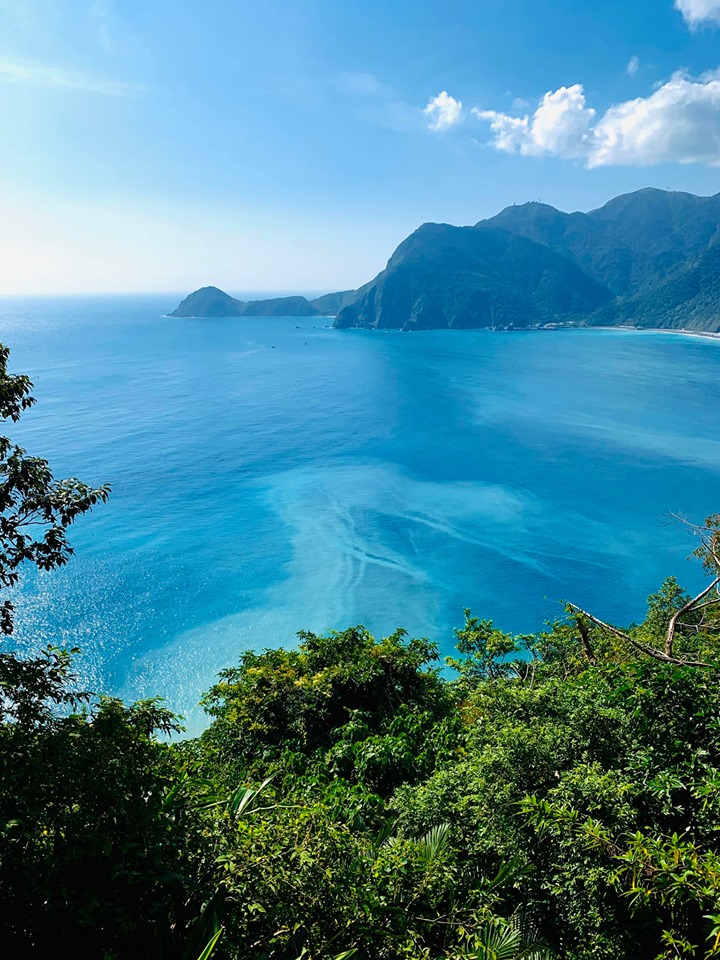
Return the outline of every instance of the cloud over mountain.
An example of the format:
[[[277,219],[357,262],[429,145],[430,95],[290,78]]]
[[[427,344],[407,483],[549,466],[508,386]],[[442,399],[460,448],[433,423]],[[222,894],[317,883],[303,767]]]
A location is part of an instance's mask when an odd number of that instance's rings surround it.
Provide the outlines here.
[[[587,160],[590,166],[621,164],[647,165],[665,162],[720,164],[720,76],[716,73],[695,81],[679,73],[646,98],[639,98],[611,107],[595,127],[593,147]]]
[[[591,126],[596,111],[586,106],[583,86],[576,84],[570,87],[562,87],[555,91],[546,93],[533,114],[518,118],[498,112],[473,108],[472,113],[479,118],[489,122],[494,137],[491,145],[507,153],[518,153],[529,156],[552,155],[569,158],[586,157],[590,148]]]
[[[489,123],[492,134],[491,145],[500,151],[538,157],[551,156],[569,159],[584,159],[589,167],[620,165],[643,166],[669,162],[720,165],[720,72],[714,72],[695,79],[679,72],[649,95],[613,105],[596,121],[596,111],[587,105],[583,85],[577,84],[546,93],[533,113],[518,118],[498,111],[473,109],[472,114]]]

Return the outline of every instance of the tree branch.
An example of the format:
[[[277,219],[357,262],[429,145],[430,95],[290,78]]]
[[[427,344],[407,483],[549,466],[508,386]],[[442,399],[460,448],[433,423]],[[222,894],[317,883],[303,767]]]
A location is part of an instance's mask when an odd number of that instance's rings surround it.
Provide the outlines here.
[[[626,642],[638,651],[662,662],[685,666],[704,668],[713,668],[715,665],[699,661],[695,661],[674,657],[638,641],[622,631],[604,622],[571,602],[567,605],[578,615],[585,617],[601,628],[611,633]]]
[[[673,647],[675,632],[678,621],[681,616],[690,611],[716,586],[720,583],[720,575],[699,594],[678,610],[671,618],[669,622],[665,644],[665,656],[672,659],[673,653]]]
[[[714,545],[720,541],[720,528],[713,527],[706,524],[695,524],[679,514],[671,511],[671,516],[676,520],[688,527],[699,537],[703,546],[712,557],[717,569],[720,570],[720,557]]]

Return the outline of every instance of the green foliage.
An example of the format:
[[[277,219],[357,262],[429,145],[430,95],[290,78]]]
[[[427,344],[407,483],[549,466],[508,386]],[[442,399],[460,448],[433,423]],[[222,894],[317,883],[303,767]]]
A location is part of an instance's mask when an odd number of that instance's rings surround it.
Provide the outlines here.
[[[93,488],[75,479],[55,480],[47,462],[40,458],[30,456],[6,437],[0,437],[0,589],[17,584],[20,565],[28,561],[43,570],[49,570],[65,564],[72,553],[67,537],[67,529],[77,517],[108,497],[109,487]],[[0,419],[16,421],[35,402],[30,393],[33,385],[26,376],[8,374],[9,349],[0,343]],[[13,626],[13,605],[8,599],[0,603],[0,632],[11,635]]]
[[[480,620],[472,615],[470,609],[465,609],[465,625],[456,631],[457,649],[461,655],[460,659],[446,658],[447,665],[459,673],[459,686],[464,692],[485,680],[493,680],[511,676],[527,679],[536,669],[539,650],[538,638],[534,636],[514,637],[495,628],[491,620]]]
[[[399,783],[425,774],[452,748],[448,743],[448,721],[452,712],[452,694],[431,664],[438,659],[435,646],[424,640],[406,640],[403,630],[377,642],[362,626],[322,636],[301,632],[298,650],[268,650],[264,654],[244,653],[239,667],[223,671],[217,684],[203,701],[214,722],[203,738],[203,749],[236,778],[284,766],[296,771],[320,768],[377,792],[386,793]]]
[[[566,214],[538,202],[509,207],[487,222],[547,246],[580,266],[587,274],[606,286],[618,299],[592,316],[591,323],[636,325],[642,327],[717,330],[718,264],[720,248],[716,242],[720,212],[718,197],[699,197],[678,192],[646,189],[616,198],[593,212]]]
[[[61,718],[44,706],[22,723],[7,715],[0,742],[9,789],[2,802],[4,889],[19,899],[5,903],[17,921],[6,930],[12,941],[43,945],[52,930],[73,938],[88,955],[197,957],[330,958],[352,950],[361,958],[561,957],[576,960],[595,958],[710,957],[717,953],[718,835],[720,824],[720,696],[715,673],[636,656],[593,626],[594,661],[588,660],[574,617],[532,637],[512,638],[468,613],[458,636],[457,680],[437,672],[433,646],[398,633],[378,641],[361,628],[322,636],[303,634],[297,650],[245,654],[206,697],[213,723],[198,741],[163,744],[155,736],[175,723],[156,702],[128,708],[108,700]],[[649,599],[648,618],[634,630],[653,638],[686,599],[670,581]]]
[[[680,586],[674,577],[669,577],[664,581],[659,590],[648,598],[648,609],[646,617],[642,625],[641,635],[646,639],[657,642],[664,637],[670,618],[686,604],[691,598]]]
[[[463,955],[474,960],[545,960],[552,957],[552,951],[535,938],[532,928],[525,925],[517,914],[508,919],[494,918],[476,933]]]
[[[0,800],[0,877],[0,915],[5,916],[4,940],[15,956],[50,951],[56,939],[72,941],[87,955],[109,949],[137,950],[148,929],[164,921],[167,902],[162,888],[182,884],[168,875],[186,857],[176,850],[174,832],[177,817],[163,814],[163,795],[172,786],[173,766],[168,762],[167,751],[152,735],[178,728],[168,712],[153,700],[126,708],[117,700],[103,699],[81,714],[5,723],[0,728],[0,778],[4,786]]]

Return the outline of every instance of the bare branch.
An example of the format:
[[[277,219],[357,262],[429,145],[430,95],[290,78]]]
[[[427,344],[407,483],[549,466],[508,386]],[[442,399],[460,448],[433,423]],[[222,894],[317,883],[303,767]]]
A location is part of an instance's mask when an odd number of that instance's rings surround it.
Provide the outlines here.
[[[674,657],[640,642],[622,631],[604,622],[571,602],[568,602],[568,606],[578,615],[587,618],[601,628],[611,633],[626,642],[638,651],[662,662],[671,663],[676,665],[711,669],[717,666],[713,664]]]
[[[720,567],[720,558],[714,545],[718,542],[718,537],[720,534],[720,529],[710,526],[706,523],[702,524],[696,524],[679,514],[671,512],[673,519],[681,523],[691,529],[696,536],[699,536],[704,546],[712,556],[716,564]]]
[[[665,655],[670,659],[673,655],[673,646],[676,627],[680,617],[690,611],[715,587],[720,583],[720,576],[719,576],[695,597],[689,601],[674,614],[669,621],[665,645]]]
[[[694,608],[694,610],[698,610],[712,606],[720,603],[720,595],[710,600],[697,604]]]

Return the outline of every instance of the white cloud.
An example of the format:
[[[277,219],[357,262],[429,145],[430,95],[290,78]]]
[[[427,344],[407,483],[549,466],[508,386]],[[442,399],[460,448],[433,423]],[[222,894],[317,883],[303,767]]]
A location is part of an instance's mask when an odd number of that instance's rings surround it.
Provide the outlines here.
[[[491,146],[501,151],[537,157],[551,156],[569,159],[585,159],[589,167],[617,165],[651,165],[661,163],[701,163],[720,167],[720,71],[695,80],[679,72],[647,97],[634,99],[611,107],[596,121],[596,112],[587,106],[583,87],[578,84],[545,94],[534,113],[519,118],[494,111],[473,109],[474,115],[490,123],[492,134]]]
[[[716,73],[694,81],[679,72],[647,98],[639,98],[611,107],[594,129],[595,141],[588,159],[589,166],[620,164],[647,165],[664,162],[697,163],[720,166],[720,78]]]
[[[675,0],[675,7],[679,10],[686,21],[692,27],[696,27],[704,23],[720,23],[720,0]]]
[[[635,77],[638,72],[640,64],[639,59],[636,55],[633,55],[628,62],[626,69],[627,74],[631,77]]]
[[[449,95],[445,90],[429,101],[423,112],[429,119],[429,127],[434,130],[444,130],[458,123],[462,118],[462,103]]]
[[[473,107],[472,113],[481,119],[489,122],[494,135],[493,146],[502,151],[530,156],[554,155],[571,158],[586,156],[591,135],[590,126],[595,116],[595,110],[586,107],[584,91],[582,85],[576,84],[570,87],[561,87],[556,91],[546,93],[532,116],[514,117],[495,111],[479,110]]]
[[[49,66],[31,63],[0,60],[0,82],[28,84],[94,93],[111,96],[122,96],[137,92],[141,89],[140,85],[109,80],[81,73],[69,68]]]

